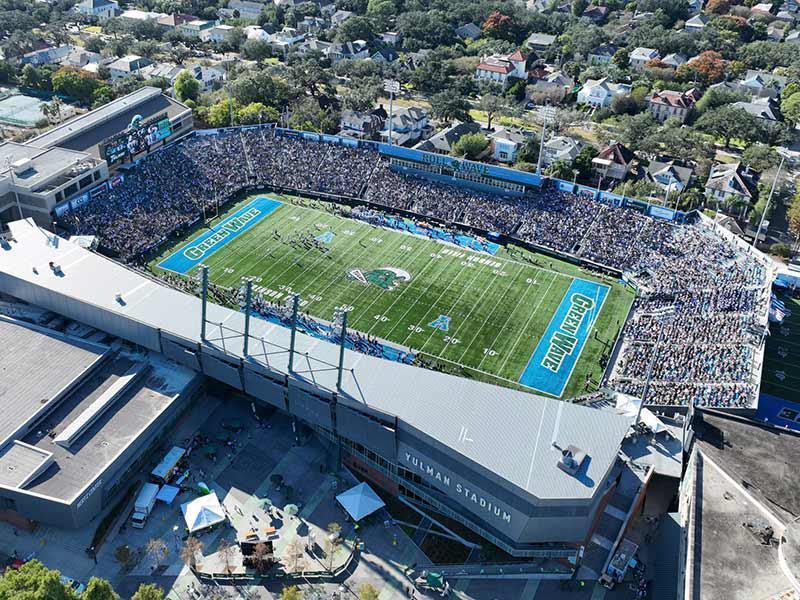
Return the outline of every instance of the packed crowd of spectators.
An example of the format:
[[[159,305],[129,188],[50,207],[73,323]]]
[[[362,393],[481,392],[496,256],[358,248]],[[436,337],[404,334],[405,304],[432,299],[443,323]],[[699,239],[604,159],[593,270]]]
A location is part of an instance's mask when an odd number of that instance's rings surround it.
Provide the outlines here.
[[[274,136],[270,131],[257,129],[191,137],[146,158],[126,173],[125,182],[64,216],[61,224],[73,233],[98,235],[102,245],[126,260],[137,259],[170,237],[197,223],[203,213],[249,186],[363,198],[384,210],[415,213],[420,222],[431,218],[457,229],[456,223],[510,235],[523,241],[622,271],[639,286],[640,296],[623,331],[619,359],[611,371],[610,384],[620,391],[647,392],[647,404],[684,404],[691,402],[716,406],[750,406],[754,401],[754,364],[764,332],[763,318],[769,301],[766,266],[754,256],[700,224],[680,226],[625,208],[550,189],[517,197],[476,191],[395,170],[373,149],[339,146],[294,137]],[[381,352],[378,342],[355,335],[351,343],[369,354]],[[265,315],[285,319],[285,309],[264,305]],[[361,219],[378,218],[366,211]]]

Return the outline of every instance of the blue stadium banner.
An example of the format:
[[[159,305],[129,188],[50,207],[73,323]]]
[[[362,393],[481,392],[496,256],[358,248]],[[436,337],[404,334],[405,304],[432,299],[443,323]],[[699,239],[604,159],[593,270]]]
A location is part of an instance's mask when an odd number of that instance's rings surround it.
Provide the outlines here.
[[[538,391],[557,397],[562,395],[578,361],[603,305],[610,286],[576,278],[570,286],[552,318],[544,335],[540,340],[523,373],[519,380],[520,384]]]

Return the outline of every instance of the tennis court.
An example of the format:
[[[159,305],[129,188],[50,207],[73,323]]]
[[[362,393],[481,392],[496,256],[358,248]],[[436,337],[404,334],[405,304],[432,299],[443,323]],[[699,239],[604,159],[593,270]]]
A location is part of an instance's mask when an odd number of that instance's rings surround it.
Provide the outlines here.
[[[23,95],[13,95],[0,100],[0,123],[22,127],[34,127],[40,121],[45,118],[41,110],[41,106],[47,103],[40,99]]]

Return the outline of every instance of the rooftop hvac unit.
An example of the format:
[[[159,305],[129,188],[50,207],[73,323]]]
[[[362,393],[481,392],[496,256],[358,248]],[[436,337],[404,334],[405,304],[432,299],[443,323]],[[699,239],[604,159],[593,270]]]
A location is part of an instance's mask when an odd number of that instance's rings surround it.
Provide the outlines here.
[[[569,445],[565,450],[562,450],[562,455],[558,463],[558,467],[563,471],[574,476],[580,468],[587,455],[586,452],[573,445]]]
[[[32,159],[28,158],[24,158],[13,162],[11,165],[15,176],[19,176],[24,173],[33,168],[33,163]]]

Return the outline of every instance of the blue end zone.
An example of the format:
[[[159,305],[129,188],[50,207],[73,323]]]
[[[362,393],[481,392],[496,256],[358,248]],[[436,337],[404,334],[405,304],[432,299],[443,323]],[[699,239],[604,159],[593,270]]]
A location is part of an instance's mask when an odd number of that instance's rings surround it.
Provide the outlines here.
[[[269,215],[282,205],[280,201],[264,197],[259,197],[248,204],[205,233],[185,245],[160,263],[157,267],[181,274],[185,274],[197,265]]]
[[[767,422],[775,426],[791,429],[800,432],[800,404],[767,394],[761,393],[759,399],[756,415],[756,420]]]
[[[576,278],[566,293],[520,378],[519,383],[527,387],[558,397],[562,395],[591,331],[595,321],[601,310],[609,290],[609,286]]]

